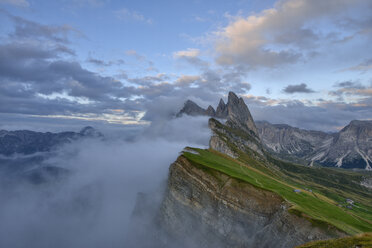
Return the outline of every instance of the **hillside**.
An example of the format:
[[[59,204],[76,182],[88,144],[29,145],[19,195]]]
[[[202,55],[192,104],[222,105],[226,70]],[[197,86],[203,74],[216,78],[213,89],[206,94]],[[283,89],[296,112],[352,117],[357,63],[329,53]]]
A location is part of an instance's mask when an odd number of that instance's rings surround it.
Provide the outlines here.
[[[326,248],[330,247],[337,248],[348,248],[352,247],[361,248],[371,248],[372,246],[372,235],[371,233],[367,233],[365,234],[357,235],[355,236],[329,240],[312,242],[298,247],[296,248]]]
[[[157,223],[168,236],[167,244],[178,245],[182,247],[239,247],[293,247],[310,241],[327,239],[359,234],[372,231],[372,191],[361,184],[370,180],[372,175],[367,172],[363,174],[339,169],[316,167],[308,167],[278,160],[265,150],[248,109],[243,100],[230,92],[228,104],[227,121],[224,123],[212,118],[208,121],[212,132],[209,149],[186,148],[175,162],[171,165],[168,184],[161,208],[157,217]]]

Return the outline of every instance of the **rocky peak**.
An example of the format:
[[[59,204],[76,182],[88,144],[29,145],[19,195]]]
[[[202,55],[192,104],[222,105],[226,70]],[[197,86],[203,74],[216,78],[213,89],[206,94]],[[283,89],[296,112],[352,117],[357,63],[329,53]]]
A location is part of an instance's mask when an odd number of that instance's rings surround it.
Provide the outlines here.
[[[207,110],[204,109],[199,106],[194,102],[190,100],[187,100],[184,105],[184,106],[177,115],[177,117],[181,116],[184,114],[191,115],[189,116],[205,115],[207,114]],[[213,111],[214,113],[214,108]]]
[[[222,98],[221,98],[216,110],[216,114],[215,117],[220,118],[226,119],[228,114],[227,111],[227,106],[223,100]]]
[[[206,111],[206,115],[211,116],[215,116],[216,114],[215,110],[214,109],[211,105],[209,105]]]
[[[102,133],[101,133],[92,127],[91,126],[87,126],[85,127],[78,133],[85,137],[101,137],[103,136]]]
[[[249,133],[253,133],[258,139],[259,135],[259,134],[253,119],[248,108],[243,99],[244,98],[238,98],[236,94],[232,92],[229,92],[228,97],[227,110],[228,116],[227,116],[229,125],[232,126],[238,127],[248,132]]]

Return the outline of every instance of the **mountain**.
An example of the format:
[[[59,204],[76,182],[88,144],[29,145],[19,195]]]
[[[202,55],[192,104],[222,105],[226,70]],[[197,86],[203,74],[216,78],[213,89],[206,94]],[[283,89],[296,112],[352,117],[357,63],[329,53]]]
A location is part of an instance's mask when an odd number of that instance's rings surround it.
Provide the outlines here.
[[[359,121],[355,120],[338,132],[333,134],[317,131],[305,130],[281,124],[271,124],[267,122],[256,122],[262,142],[267,149],[280,157],[289,159],[295,157],[299,158],[305,161],[310,165],[317,164],[330,167],[355,168],[371,170],[372,158],[372,121]]]
[[[146,235],[152,231],[139,228],[144,235],[142,239],[151,236],[154,240],[147,243],[160,247],[221,247],[268,247],[281,248],[294,247],[312,241],[342,237],[372,231],[372,191],[368,186],[372,178],[371,174],[320,167],[308,167],[279,160],[264,149],[261,139],[257,133],[260,129],[256,127],[245,103],[234,94],[229,94],[228,102],[225,106],[226,120],[222,122],[214,118],[209,119],[209,126],[212,131],[209,149],[187,147],[170,167],[166,189],[161,203],[151,220],[153,235]],[[143,199],[136,204],[136,218],[135,224],[139,224],[138,212],[144,212],[141,202],[146,206],[149,202]],[[317,140],[308,139],[315,144]],[[314,137],[311,132],[308,137]],[[144,228],[151,226],[147,223]],[[323,139],[321,132],[319,139]]]
[[[92,127],[87,126],[83,128],[80,132],[64,132],[56,133],[46,132],[46,133],[24,130],[10,131],[0,130],[0,154],[7,156],[15,154],[22,154],[26,155],[33,154],[39,152],[46,152],[50,151],[60,145],[72,142],[79,139],[88,137],[92,138],[103,137],[103,135]]]
[[[221,99],[215,112],[211,105],[206,109],[201,108],[195,103],[189,100],[185,103],[184,107],[177,115],[187,114],[192,116],[201,115],[208,116],[220,119],[227,119],[226,124],[231,127],[234,126],[239,129],[243,129],[250,134],[258,145],[263,145],[264,149],[274,154],[280,158],[312,166],[315,164],[330,167],[337,167],[351,169],[361,169],[372,170],[372,121],[360,121],[356,120],[352,121],[338,133],[329,133],[318,131],[301,129],[284,124],[274,124],[264,121],[254,122],[250,113],[242,98],[238,98],[233,92],[229,92],[227,104]],[[212,138],[212,145],[214,149],[220,150],[219,146],[221,142],[216,138]],[[262,149],[257,147],[252,149],[262,154]],[[212,125],[211,129],[214,130],[216,126]],[[231,150],[230,155],[234,156]]]

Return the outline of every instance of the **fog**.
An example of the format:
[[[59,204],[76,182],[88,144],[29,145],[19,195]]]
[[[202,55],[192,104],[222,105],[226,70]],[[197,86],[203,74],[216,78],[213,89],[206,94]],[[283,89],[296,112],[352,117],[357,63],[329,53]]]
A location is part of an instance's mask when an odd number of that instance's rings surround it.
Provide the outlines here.
[[[174,161],[185,146],[204,147],[208,145],[210,134],[207,124],[207,118],[186,116],[181,118],[154,122],[129,142],[120,135],[113,135],[108,139],[87,139],[63,146],[39,166],[52,166],[61,168],[68,173],[47,182],[35,184],[25,180],[4,184],[0,184],[0,247],[80,247],[126,247],[125,243],[126,235],[131,228],[130,223],[131,216],[138,192],[144,192],[161,196],[165,186],[169,165]],[[8,175],[0,170],[2,183]]]

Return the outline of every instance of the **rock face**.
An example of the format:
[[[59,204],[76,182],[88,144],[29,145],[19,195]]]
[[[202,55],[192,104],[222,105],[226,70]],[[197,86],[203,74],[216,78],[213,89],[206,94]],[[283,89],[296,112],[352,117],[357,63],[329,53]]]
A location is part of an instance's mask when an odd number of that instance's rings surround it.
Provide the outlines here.
[[[238,98],[236,94],[229,91],[227,104],[221,99],[217,108],[216,111],[210,105],[206,111],[193,102],[188,100],[177,116],[181,116],[182,114],[186,114],[194,116],[201,115],[206,115],[212,117],[223,119],[227,119],[226,124],[230,129],[227,133],[226,128],[222,128],[222,125],[216,120],[209,121],[209,126],[213,132],[210,142],[210,147],[218,151],[226,154],[232,157],[237,157],[237,153],[230,149],[226,142],[226,137],[239,149],[243,151],[247,147],[263,156],[263,151],[258,131],[248,108],[242,98]]]
[[[334,166],[346,168],[358,168],[372,170],[372,121],[360,121],[354,120],[335,135],[329,145],[325,144],[321,149],[317,150],[315,156],[311,157],[311,160],[317,161],[318,163],[329,166]]]
[[[276,153],[282,153],[291,154],[297,156],[305,156],[313,152],[316,147],[320,146],[325,140],[332,139],[333,135],[322,132],[316,131],[310,131],[292,127],[288,125],[282,124],[272,124],[262,121],[264,122],[256,122],[257,127],[259,131],[260,136],[264,145],[271,150]]]
[[[217,107],[216,112],[216,113],[215,117],[225,119],[227,118],[228,114],[227,106],[223,100],[224,99],[220,99],[220,101]]]
[[[44,133],[25,130],[10,131],[0,130],[0,154],[8,156],[16,153],[21,154],[32,154],[38,152],[45,152],[49,151],[55,147],[81,138],[88,137],[100,137],[104,136],[92,127],[84,127],[79,133],[73,132],[49,133],[51,132]]]
[[[371,170],[372,158],[372,121],[353,121],[337,133],[331,134],[318,131],[312,131],[296,128],[286,125],[271,124],[267,122],[257,122],[257,127],[263,144],[268,150],[279,155],[288,155],[297,157],[307,161],[311,165],[315,163],[326,166],[332,166],[346,168],[357,168]]]
[[[248,108],[244,102],[243,98],[238,98],[236,94],[230,91],[228,95],[228,101],[226,105],[221,98],[216,110],[216,112],[212,106],[210,106],[206,109],[202,108],[192,101],[191,100],[187,100],[182,108],[177,115],[178,117],[184,114],[193,116],[204,115],[217,118],[223,119],[227,119],[227,124],[233,127],[238,128],[253,134],[257,138],[259,138],[259,134],[256,127],[253,119]]]
[[[282,198],[274,193],[260,189],[216,171],[211,173],[190,163],[182,154],[170,167],[167,191],[161,209],[159,217],[161,226],[170,236],[168,243],[180,247],[293,247],[308,241],[329,238],[333,236],[311,225],[306,219],[287,212],[289,206]]]
[[[250,153],[255,152],[262,156],[264,155],[263,147],[259,139],[249,131],[244,131],[248,128],[242,129],[237,128],[241,123],[236,124],[231,120],[226,123],[230,125],[225,125],[214,119],[212,117],[209,121],[209,126],[212,131],[212,136],[209,143],[210,147],[211,148],[234,158],[238,157],[238,152]]]
[[[227,111],[228,114],[227,119],[227,123],[229,126],[237,128],[245,131],[252,134],[254,136],[258,139],[259,139],[259,134],[257,130],[256,126],[248,108],[244,102],[243,98],[238,98],[235,93],[231,92],[230,91],[228,96]]]

